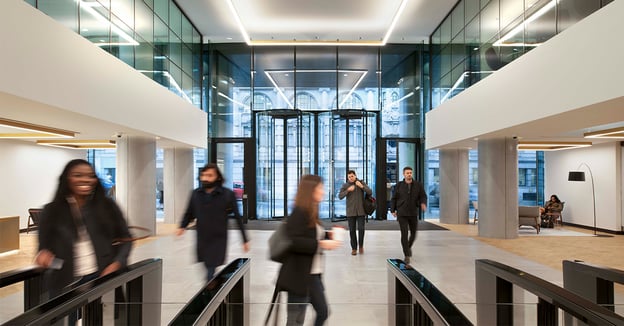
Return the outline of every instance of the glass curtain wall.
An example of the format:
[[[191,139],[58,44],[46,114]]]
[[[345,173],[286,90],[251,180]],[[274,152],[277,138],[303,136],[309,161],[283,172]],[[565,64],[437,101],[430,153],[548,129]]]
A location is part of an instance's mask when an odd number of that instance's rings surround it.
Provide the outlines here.
[[[430,38],[431,72],[431,107],[434,108],[501,68],[612,1],[613,0],[461,0],[433,32]],[[543,177],[535,179],[537,184],[532,183],[536,175],[543,175],[543,166],[538,159],[544,154],[521,152],[519,156],[519,176],[526,179],[519,182],[519,202],[523,205],[536,205],[544,199],[537,195],[543,193]],[[474,151],[470,151],[470,200],[476,200],[478,180],[475,180],[478,163]],[[439,163],[437,154],[429,153],[428,157],[429,175],[435,176],[428,181],[428,187],[436,190],[439,184],[436,178]]]
[[[211,81],[206,90],[209,95],[210,136],[221,138],[254,138],[257,159],[253,162],[245,162],[247,169],[251,163],[255,166],[255,180],[244,180],[245,190],[250,182],[255,182],[256,204],[256,215],[249,218],[282,218],[291,210],[299,179],[304,174],[318,174],[323,178],[326,194],[320,213],[322,218],[339,218],[345,215],[345,201],[338,198],[338,191],[346,180],[346,171],[352,170],[376,192],[380,174],[384,190],[386,183],[383,173],[379,174],[377,146],[382,125],[389,124],[385,119],[392,119],[396,129],[394,136],[413,139],[416,144],[422,136],[422,114],[420,76],[419,59],[422,45],[394,45],[385,58],[376,47],[249,47],[237,44],[210,44],[207,59]],[[390,100],[394,91],[397,110],[397,115],[381,115],[382,94],[387,94]],[[388,86],[392,90],[384,91],[380,83],[382,74],[381,61],[395,78]],[[418,151],[407,152],[417,161]]]

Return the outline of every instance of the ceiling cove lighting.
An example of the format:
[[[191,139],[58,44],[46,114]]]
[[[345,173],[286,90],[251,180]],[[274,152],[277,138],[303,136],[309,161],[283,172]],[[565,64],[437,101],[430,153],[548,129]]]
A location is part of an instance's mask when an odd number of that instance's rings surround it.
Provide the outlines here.
[[[382,40],[364,40],[352,41],[330,40],[252,40],[243,24],[238,12],[234,6],[233,0],[225,0],[230,10],[245,42],[251,46],[291,46],[295,45],[302,46],[372,46],[384,46],[387,42],[393,31],[399,19],[407,4],[408,0],[402,0],[397,11],[393,17],[392,21],[385,34]]]
[[[38,140],[35,142],[39,145],[42,145],[54,147],[74,149],[112,149],[116,148],[116,142],[113,140]]]
[[[0,118],[0,138],[52,138],[71,138],[75,137],[75,132],[51,127],[38,125],[9,119]]]
[[[624,137],[624,127],[619,127],[621,128],[615,128],[598,131],[592,132],[584,133],[584,138],[596,138],[617,139],[623,139]]]
[[[571,149],[577,148],[588,147],[593,144],[590,142],[582,142],[560,141],[518,141],[517,149],[520,150],[545,151],[551,151]]]
[[[80,0],[80,8],[83,9],[90,14],[97,20],[106,26],[106,27],[110,26],[112,33],[116,34],[127,42],[116,42],[112,43],[100,42],[94,42],[95,45],[100,46],[106,46],[110,45],[121,46],[129,45],[133,46],[137,46],[140,44],[138,42],[120,28],[114,24],[108,19],[93,8],[103,6],[98,2],[88,2]]]
[[[498,40],[492,44],[495,46],[537,46],[542,43],[525,44],[527,43],[504,43],[513,37],[518,34],[524,31],[526,25],[532,22],[543,15],[550,10],[555,7],[557,0],[552,0],[530,16],[526,18],[523,22],[515,27]]]

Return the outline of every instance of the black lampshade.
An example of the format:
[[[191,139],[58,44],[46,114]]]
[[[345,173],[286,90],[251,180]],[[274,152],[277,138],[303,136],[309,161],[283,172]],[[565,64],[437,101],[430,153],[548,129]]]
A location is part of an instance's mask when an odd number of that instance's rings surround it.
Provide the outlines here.
[[[581,171],[569,171],[568,180],[569,181],[585,181],[585,172]]]

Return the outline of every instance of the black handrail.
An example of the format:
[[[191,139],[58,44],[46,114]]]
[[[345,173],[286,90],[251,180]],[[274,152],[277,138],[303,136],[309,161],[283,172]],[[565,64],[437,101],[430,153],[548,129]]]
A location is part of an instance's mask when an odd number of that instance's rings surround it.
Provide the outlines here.
[[[46,291],[43,286],[43,273],[46,269],[35,265],[20,268],[0,273],[0,288],[12,285],[17,283],[24,282],[24,289],[23,293],[24,303],[24,310],[27,310],[38,305],[42,302],[45,291]]]
[[[614,288],[614,283],[624,284],[624,271],[604,266],[601,266],[577,260],[573,261],[568,260],[564,260],[562,264],[563,266],[563,280],[564,288],[612,311],[615,311]]]
[[[400,325],[420,325],[424,324],[441,325],[474,325],[471,321],[438,289],[426,278],[419,272],[399,259],[388,259],[389,281],[389,324]]]
[[[142,311],[142,307],[134,303],[151,302],[160,302],[162,298],[161,286],[162,282],[162,259],[147,259],[128,266],[124,272],[113,273],[78,286],[42,304],[37,306],[6,322],[1,325],[39,325],[53,323],[82,307],[90,308],[96,315],[88,317],[96,319],[101,319],[101,305],[101,297],[121,286],[127,285],[128,296],[133,299],[133,306],[129,310],[127,323],[121,324],[134,324],[133,321],[143,321],[146,315],[149,322],[160,322],[160,307],[155,308],[151,305],[146,305],[147,311]],[[142,284],[145,275],[150,284]],[[150,297],[146,298],[143,292],[147,292]]]
[[[230,263],[225,267],[192,298],[172,320],[169,324],[170,326],[181,325],[239,325],[248,324],[243,321],[250,317],[244,313],[244,306],[247,295],[249,278],[250,262],[250,258],[237,258]]]
[[[478,324],[513,324],[513,284],[533,294],[538,297],[536,324],[545,325],[556,325],[558,321],[558,308],[574,316],[582,322],[592,325],[624,325],[624,318],[611,311],[558,286],[533,275],[501,263],[486,259],[475,260],[476,270],[477,312]]]

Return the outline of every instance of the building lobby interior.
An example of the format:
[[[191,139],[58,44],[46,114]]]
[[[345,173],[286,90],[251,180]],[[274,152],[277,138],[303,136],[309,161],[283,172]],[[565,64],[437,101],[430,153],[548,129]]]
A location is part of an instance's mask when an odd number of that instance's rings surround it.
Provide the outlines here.
[[[316,174],[323,178],[326,195],[318,210],[324,227],[346,226],[346,203],[337,196],[348,170],[354,170],[374,191],[377,207],[366,223],[364,253],[351,256],[348,242],[325,254],[323,280],[330,313],[327,325],[399,325],[391,260],[403,260],[398,223],[389,210],[395,184],[403,180],[402,167],[413,166],[415,178],[425,186],[429,205],[422,215],[410,264],[400,264],[399,270],[417,271],[474,325],[489,324],[478,302],[481,291],[477,260],[495,261],[564,289],[563,261],[580,261],[609,269],[624,276],[624,198],[624,92],[621,86],[624,44],[616,38],[624,32],[624,1],[618,0],[466,0],[316,1],[307,3],[279,0],[250,4],[242,0],[194,1],[156,0],[9,0],[0,2],[0,39],[7,45],[0,55],[0,176],[3,182],[0,204],[0,274],[31,266],[38,247],[36,226],[31,230],[28,209],[43,207],[52,197],[65,163],[79,157],[92,163],[103,186],[112,191],[129,225],[150,229],[150,237],[135,241],[129,263],[157,258],[162,261],[161,302],[141,304],[157,306],[159,323],[168,326],[193,297],[206,286],[204,265],[195,261],[195,229],[178,238],[174,234],[184,214],[190,192],[198,186],[198,171],[205,163],[216,163],[225,174],[225,186],[234,190],[250,239],[250,252],[243,252],[241,234],[234,226],[229,230],[227,261],[249,258],[244,309],[245,325],[264,325],[280,265],[268,258],[268,239],[278,224],[287,219],[301,175]],[[551,228],[518,222],[521,208],[543,206],[553,193],[566,203],[560,223]],[[513,325],[533,325],[543,318],[543,296],[516,290],[511,299]],[[25,285],[18,283],[0,288],[0,326],[24,313]],[[615,315],[622,315],[622,286],[616,281],[610,293],[615,301],[604,305]],[[110,295],[101,297],[105,324],[114,324],[112,311],[119,305]],[[569,314],[554,303],[553,324],[568,325]],[[313,325],[314,310],[309,306],[304,325]],[[285,322],[286,309],[280,309],[280,321]]]

